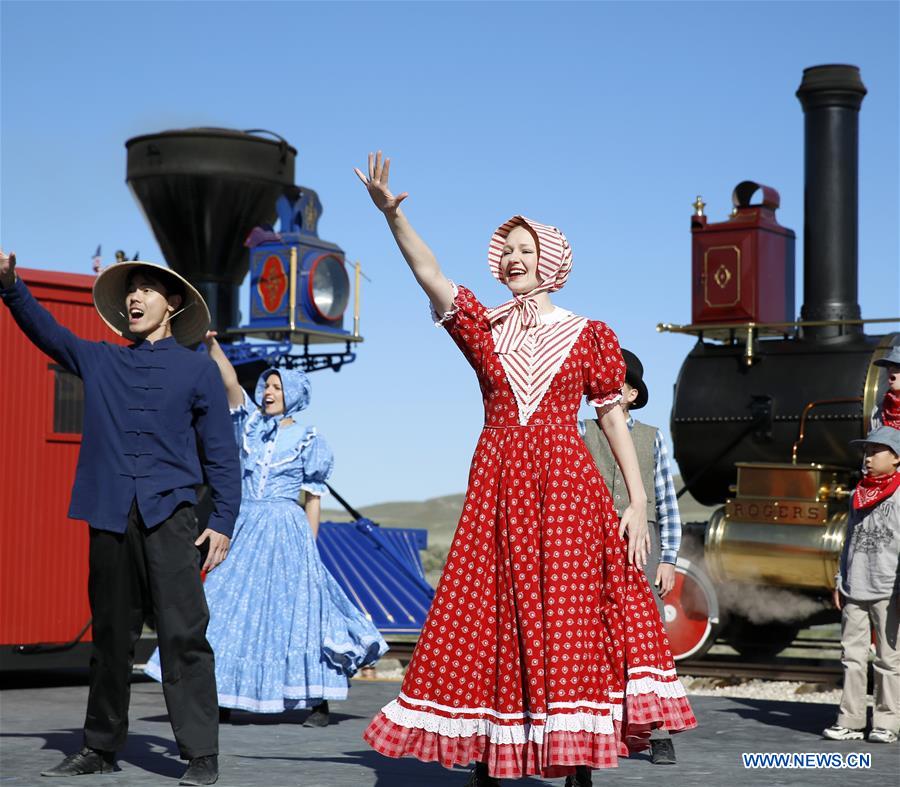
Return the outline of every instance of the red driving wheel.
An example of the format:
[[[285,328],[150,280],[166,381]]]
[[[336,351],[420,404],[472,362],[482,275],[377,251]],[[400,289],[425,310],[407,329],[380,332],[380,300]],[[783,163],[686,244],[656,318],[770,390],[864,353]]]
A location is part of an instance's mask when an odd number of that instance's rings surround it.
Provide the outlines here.
[[[718,604],[714,588],[705,573],[699,566],[684,558],[677,558],[674,589],[664,597],[665,624],[675,662],[690,657],[701,657],[714,642],[719,620]]]

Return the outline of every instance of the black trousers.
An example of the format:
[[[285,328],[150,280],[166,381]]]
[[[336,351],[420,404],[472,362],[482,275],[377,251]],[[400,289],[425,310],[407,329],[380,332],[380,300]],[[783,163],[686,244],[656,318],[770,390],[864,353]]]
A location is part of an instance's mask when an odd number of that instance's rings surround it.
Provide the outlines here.
[[[651,543],[647,562],[644,569],[646,577],[651,587],[656,605],[662,621],[665,622],[664,603],[658,588],[655,583],[657,569],[660,561],[661,554],[661,550],[659,526],[656,522],[649,522],[648,527]]]
[[[83,740],[91,748],[113,751],[123,748],[127,734],[131,676],[135,645],[141,634],[144,621],[151,613],[156,621],[165,700],[174,734],[182,757],[186,759],[218,753],[218,712],[213,652],[206,638],[209,615],[200,575],[201,555],[194,542],[199,534],[197,518],[191,505],[182,506],[167,520],[150,530],[144,526],[137,505],[133,503],[124,535],[90,528],[89,577],[89,596],[93,622],[93,643],[90,667],[90,688]]]

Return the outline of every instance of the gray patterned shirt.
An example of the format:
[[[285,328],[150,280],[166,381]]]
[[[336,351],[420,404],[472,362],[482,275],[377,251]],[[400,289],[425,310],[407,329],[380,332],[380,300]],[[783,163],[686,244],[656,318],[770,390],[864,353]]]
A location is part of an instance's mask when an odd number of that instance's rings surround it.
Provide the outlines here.
[[[859,511],[851,507],[846,536],[840,562],[840,569],[837,586],[845,597],[858,601],[870,601],[888,598],[899,593],[900,557],[900,488],[892,496],[872,507]]]

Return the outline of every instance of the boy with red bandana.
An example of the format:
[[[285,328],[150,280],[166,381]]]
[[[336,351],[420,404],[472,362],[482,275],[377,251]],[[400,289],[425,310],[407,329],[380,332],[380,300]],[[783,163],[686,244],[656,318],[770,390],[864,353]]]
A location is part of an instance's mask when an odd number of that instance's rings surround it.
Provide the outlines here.
[[[844,686],[837,722],[822,733],[826,738],[834,740],[862,740],[866,721],[866,683],[871,624],[875,631],[874,692],[873,726],[868,738],[870,742],[895,743],[900,722],[900,650],[897,643],[900,617],[900,594],[898,587],[898,561],[900,547],[900,429],[880,425],[863,440],[852,441],[865,447],[864,474],[853,494],[847,531],[834,593],[834,605],[842,611],[842,662],[844,669]]]
[[[878,423],[900,430],[900,346],[894,346],[886,356],[874,362],[874,366],[885,367],[888,387],[879,410],[873,420]]]

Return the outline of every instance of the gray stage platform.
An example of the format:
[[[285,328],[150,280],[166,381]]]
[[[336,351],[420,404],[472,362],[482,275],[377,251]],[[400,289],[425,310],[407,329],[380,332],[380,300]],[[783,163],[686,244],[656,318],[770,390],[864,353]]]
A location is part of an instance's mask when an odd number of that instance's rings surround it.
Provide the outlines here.
[[[833,719],[834,708],[822,705],[738,699],[695,697],[692,701],[701,726],[697,730],[676,737],[679,766],[652,766],[644,754],[622,761],[615,771],[594,774],[595,786],[649,782],[674,787],[701,785],[705,787],[753,785],[895,785],[900,783],[900,747],[859,742],[838,744],[824,742],[817,733]],[[350,787],[460,787],[467,781],[467,769],[448,771],[436,765],[381,757],[362,743],[361,734],[371,716],[397,692],[400,683],[356,681],[349,701],[333,705],[333,725],[323,730],[300,727],[305,712],[273,717],[238,713],[221,729],[221,784],[225,787],[333,787],[340,784]],[[83,685],[3,690],[0,694],[0,778],[1,784],[87,787],[121,785],[175,785],[184,768],[174,749],[159,684],[141,681],[133,686],[131,731],[127,747],[119,756],[120,772],[105,776],[55,780],[38,777],[39,770],[55,765],[64,753],[78,748],[87,690]],[[868,770],[746,770],[741,763],[741,752],[870,752],[873,766]],[[562,785],[562,780],[527,779],[516,783],[526,787],[547,784]]]

